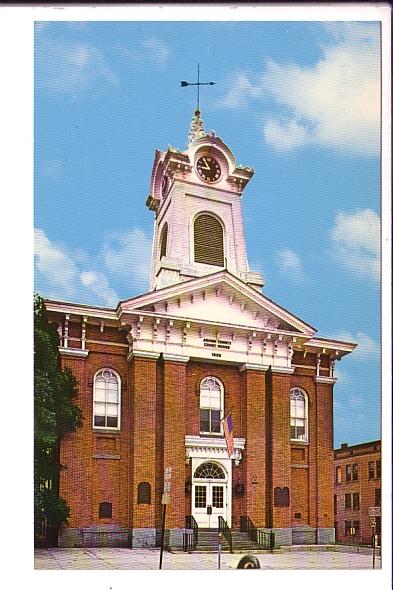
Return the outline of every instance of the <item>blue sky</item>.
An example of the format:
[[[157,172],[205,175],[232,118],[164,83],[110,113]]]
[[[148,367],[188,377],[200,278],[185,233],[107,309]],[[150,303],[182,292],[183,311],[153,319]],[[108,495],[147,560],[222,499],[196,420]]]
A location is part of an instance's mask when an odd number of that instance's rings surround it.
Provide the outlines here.
[[[250,269],[263,272],[266,282],[263,293],[318,329],[318,335],[358,342],[358,349],[336,365],[335,408],[335,446],[343,442],[354,444],[380,437],[380,183],[380,101],[379,26],[370,22],[39,22],[35,30],[35,289],[44,296],[108,307],[147,290],[153,215],[145,206],[155,148],[166,149],[169,144],[184,150],[196,99],[194,88],[180,88],[180,80],[195,81],[198,62],[201,68],[201,80],[215,81],[217,85],[201,89],[201,110],[206,129],[213,129],[235,153],[238,163],[254,167],[255,173],[243,195],[243,211]]]

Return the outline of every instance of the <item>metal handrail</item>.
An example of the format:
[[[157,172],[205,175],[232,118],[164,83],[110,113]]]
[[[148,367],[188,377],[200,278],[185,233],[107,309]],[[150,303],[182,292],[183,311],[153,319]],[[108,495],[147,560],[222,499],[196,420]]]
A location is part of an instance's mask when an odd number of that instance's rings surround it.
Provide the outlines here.
[[[240,530],[243,532],[247,532],[249,536],[252,541],[257,542],[257,528],[251,519],[247,516],[241,516],[240,519]]]
[[[186,515],[186,528],[194,530],[193,531],[193,548],[195,549],[198,543],[198,525],[195,519],[192,515]]]
[[[232,546],[232,533],[231,529],[228,525],[227,523],[222,516],[218,516],[218,518],[219,532],[223,534],[225,537],[229,545],[230,551],[230,553],[233,553]]]
[[[262,531],[258,529],[257,530],[257,543],[262,547],[268,548],[271,550],[273,550],[275,546],[275,533],[272,531]]]

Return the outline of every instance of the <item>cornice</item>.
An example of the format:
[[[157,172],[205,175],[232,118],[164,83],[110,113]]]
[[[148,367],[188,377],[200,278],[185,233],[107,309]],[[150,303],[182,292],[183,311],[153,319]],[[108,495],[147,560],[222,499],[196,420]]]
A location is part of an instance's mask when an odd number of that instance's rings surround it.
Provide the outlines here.
[[[128,354],[127,359],[127,361],[131,361],[134,358],[144,358],[146,359],[157,360],[161,354],[159,353],[147,351],[132,351]]]
[[[269,365],[261,365],[249,363],[245,363],[239,366],[239,370],[240,372],[244,372],[246,370],[251,370],[265,372],[269,369]]]
[[[294,367],[281,367],[271,366],[270,369],[272,373],[279,374],[290,374],[290,375],[294,373],[295,369]]]
[[[82,349],[70,348],[59,347],[59,351],[61,355],[65,356],[76,357],[85,358],[88,356],[89,352],[87,349],[83,350]]]
[[[163,357],[164,361],[179,362],[186,363],[190,360],[190,356],[177,355],[175,354],[163,353]]]
[[[314,379],[316,383],[329,384],[334,384],[337,382],[337,378],[328,377],[322,376],[315,376]]]

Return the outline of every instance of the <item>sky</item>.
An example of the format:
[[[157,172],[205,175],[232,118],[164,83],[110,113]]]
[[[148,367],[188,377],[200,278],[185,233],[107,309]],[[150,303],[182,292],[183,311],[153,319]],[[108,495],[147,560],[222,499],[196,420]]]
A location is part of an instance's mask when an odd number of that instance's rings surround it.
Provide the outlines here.
[[[238,163],[255,168],[255,174],[244,192],[242,206],[250,269],[262,272],[266,281],[263,293],[317,329],[319,335],[358,343],[356,351],[336,363],[334,397],[334,444],[355,444],[380,438],[380,221],[381,217],[380,130],[380,30],[377,22],[195,22],[48,22],[35,22],[34,81],[34,268],[35,290],[45,297],[114,308],[117,302],[147,291],[154,217],[145,205],[155,150],[171,146],[186,150],[187,134],[197,99],[194,87],[181,88],[180,80],[195,82],[199,62],[202,81],[213,81],[217,84],[201,88],[201,110],[206,130],[213,129],[233,151]]]

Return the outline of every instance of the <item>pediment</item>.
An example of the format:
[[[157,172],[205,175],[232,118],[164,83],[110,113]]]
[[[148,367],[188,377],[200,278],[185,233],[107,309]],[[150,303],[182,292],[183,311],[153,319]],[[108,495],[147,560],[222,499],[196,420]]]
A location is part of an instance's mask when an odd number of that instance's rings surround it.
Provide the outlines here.
[[[118,310],[119,315],[136,312],[149,315],[166,316],[170,319],[176,320],[193,321],[198,323],[215,324],[236,329],[246,328],[251,330],[295,332],[310,336],[314,335],[316,330],[230,273],[226,271],[217,273],[167,287],[163,289],[151,292],[121,303]]]

